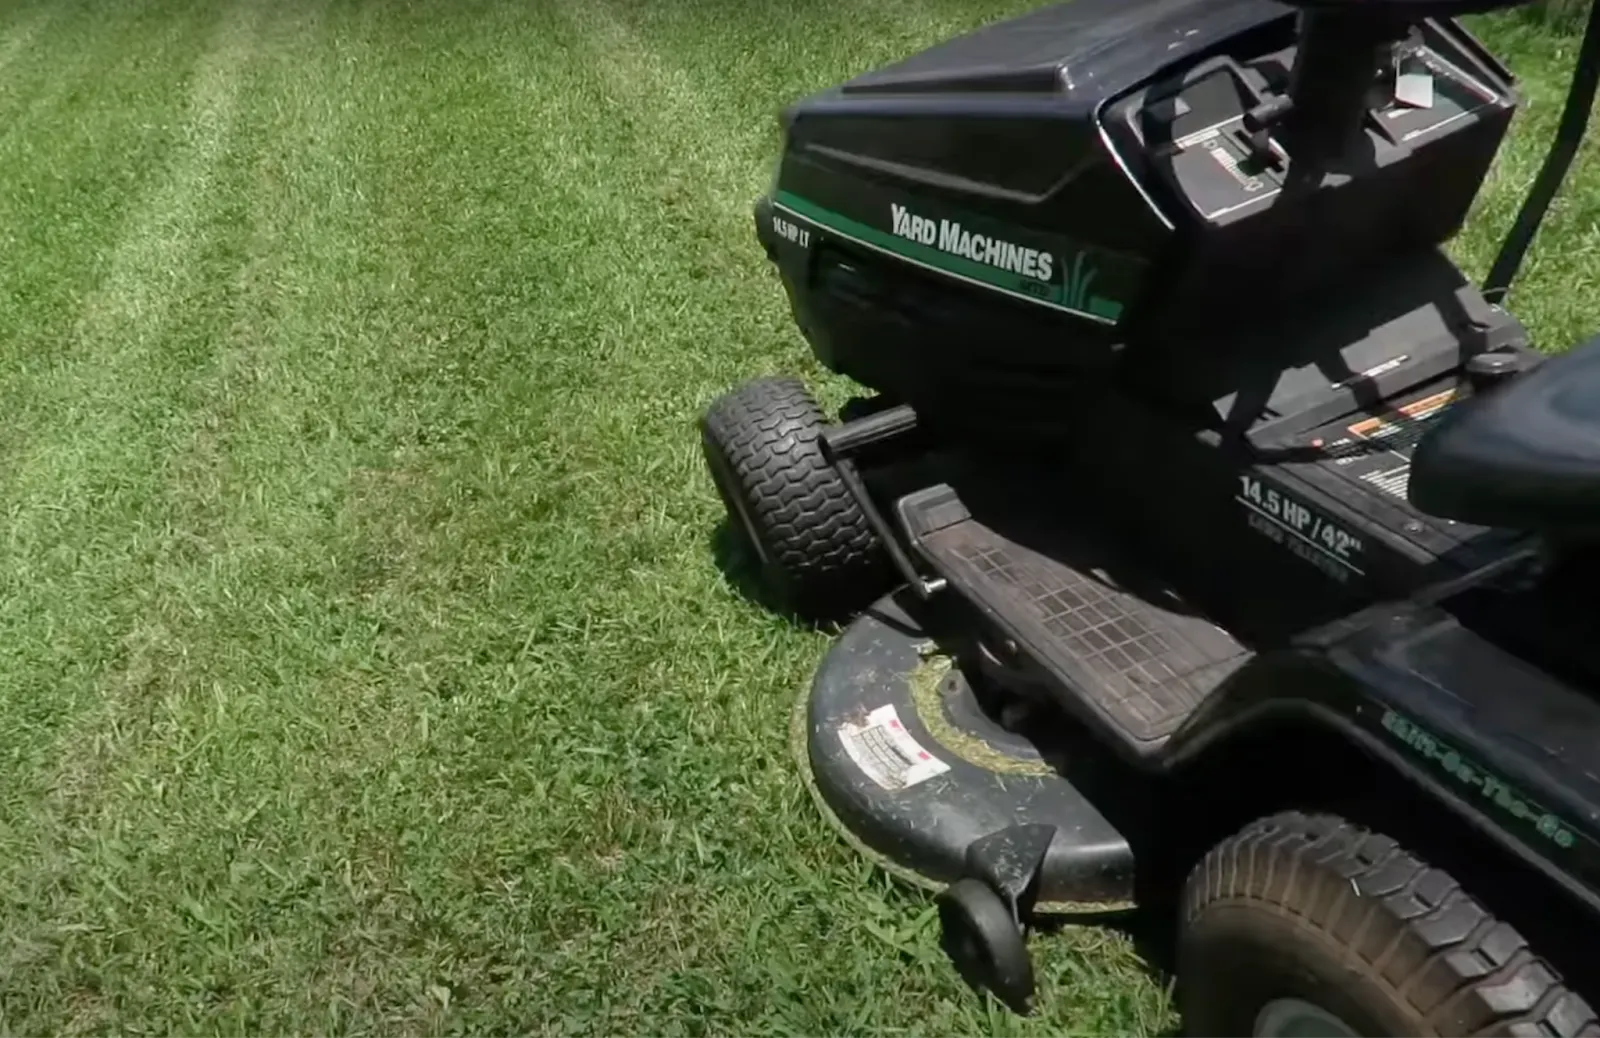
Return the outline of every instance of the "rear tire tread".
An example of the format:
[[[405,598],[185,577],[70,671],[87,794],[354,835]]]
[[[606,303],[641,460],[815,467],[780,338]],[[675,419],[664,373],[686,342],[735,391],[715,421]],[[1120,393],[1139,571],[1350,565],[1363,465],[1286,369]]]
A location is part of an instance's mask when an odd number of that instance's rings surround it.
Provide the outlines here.
[[[1491,915],[1445,871],[1429,866],[1389,838],[1334,816],[1286,812],[1259,820],[1209,852],[1187,885],[1183,911],[1186,926],[1216,902],[1255,902],[1292,919],[1296,926],[1355,936],[1341,941],[1343,954],[1369,967],[1374,979],[1412,1007],[1431,1026],[1452,1034],[1524,1034],[1566,1038],[1600,1035],[1600,1018],[1585,1001],[1571,991],[1514,928]],[[1370,959],[1362,954],[1363,937],[1386,926],[1395,930]],[[1365,909],[1353,929],[1342,925],[1351,900]],[[1394,970],[1408,958],[1413,963],[1397,976]]]

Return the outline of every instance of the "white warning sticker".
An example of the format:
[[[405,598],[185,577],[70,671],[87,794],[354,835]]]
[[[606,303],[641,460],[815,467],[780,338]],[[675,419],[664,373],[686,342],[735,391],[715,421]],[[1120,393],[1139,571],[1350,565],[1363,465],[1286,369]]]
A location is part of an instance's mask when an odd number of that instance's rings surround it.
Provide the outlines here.
[[[856,765],[883,788],[893,791],[904,790],[948,771],[950,766],[922,747],[904,727],[893,705],[885,705],[872,711],[862,723],[842,722],[837,730],[844,748]]]

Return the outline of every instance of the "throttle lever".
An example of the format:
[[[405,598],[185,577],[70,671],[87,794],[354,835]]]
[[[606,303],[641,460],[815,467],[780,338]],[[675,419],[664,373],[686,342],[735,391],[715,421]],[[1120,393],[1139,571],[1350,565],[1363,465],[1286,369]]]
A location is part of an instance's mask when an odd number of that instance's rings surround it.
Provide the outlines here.
[[[1242,122],[1245,131],[1250,163],[1258,169],[1275,168],[1279,161],[1271,146],[1271,132],[1293,109],[1293,99],[1285,94],[1277,94],[1269,97],[1244,114]]]

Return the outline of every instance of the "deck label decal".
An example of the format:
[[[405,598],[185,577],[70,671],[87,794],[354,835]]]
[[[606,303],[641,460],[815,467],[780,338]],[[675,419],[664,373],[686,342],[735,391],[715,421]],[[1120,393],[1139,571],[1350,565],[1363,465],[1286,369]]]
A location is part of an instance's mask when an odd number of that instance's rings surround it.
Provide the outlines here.
[[[870,712],[862,722],[842,722],[836,730],[846,752],[860,769],[883,788],[892,791],[904,790],[949,771],[949,765],[921,746],[906,729],[893,705],[885,705]]]

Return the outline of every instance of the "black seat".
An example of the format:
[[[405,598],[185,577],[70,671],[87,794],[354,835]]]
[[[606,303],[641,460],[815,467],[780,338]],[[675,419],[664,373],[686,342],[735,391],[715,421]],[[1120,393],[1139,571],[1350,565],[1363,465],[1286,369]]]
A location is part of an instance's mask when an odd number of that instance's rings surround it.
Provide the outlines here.
[[[1463,522],[1555,534],[1600,532],[1600,341],[1600,336],[1521,375],[1502,387],[1456,406],[1419,443],[1413,455],[1409,486],[1410,503],[1427,514]]]

